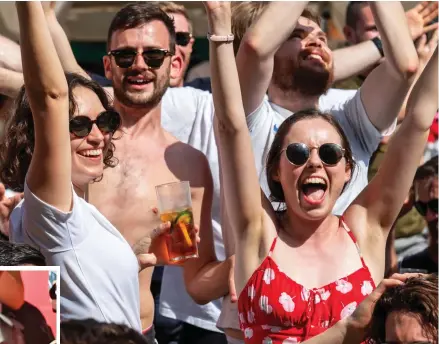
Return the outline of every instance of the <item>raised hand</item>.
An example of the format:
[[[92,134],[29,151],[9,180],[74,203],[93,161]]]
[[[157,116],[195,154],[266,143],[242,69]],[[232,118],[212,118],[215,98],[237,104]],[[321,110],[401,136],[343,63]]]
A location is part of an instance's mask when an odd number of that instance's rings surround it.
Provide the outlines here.
[[[0,230],[4,235],[9,236],[9,219],[11,214],[13,210],[23,197],[23,194],[18,194],[11,197],[6,197],[6,190],[4,184],[0,183]]]
[[[408,26],[413,40],[415,40],[422,36],[422,35],[438,28],[438,23],[430,24],[432,20],[438,17],[438,3],[436,2],[423,1],[416,6],[410,10],[406,12],[406,17]]]
[[[423,69],[433,54],[438,44],[438,29],[436,29],[433,34],[430,40],[427,43],[427,37],[424,33],[417,43],[416,47],[419,58],[420,66],[420,72]]]

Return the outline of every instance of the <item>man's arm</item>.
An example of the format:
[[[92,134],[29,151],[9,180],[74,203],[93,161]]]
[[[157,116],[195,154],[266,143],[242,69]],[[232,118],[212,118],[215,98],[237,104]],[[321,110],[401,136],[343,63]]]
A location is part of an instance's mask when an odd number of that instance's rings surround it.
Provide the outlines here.
[[[372,41],[366,41],[355,45],[338,49],[333,51],[334,71],[334,82],[346,79],[359,74],[364,70],[379,62],[381,58],[380,52]]]
[[[56,1],[51,1],[49,2],[43,2],[43,7],[48,27],[49,27],[50,34],[59,58],[61,62],[64,72],[71,72],[79,74],[89,79],[91,78],[78,64],[72,50],[70,43],[64,30],[58,21],[56,16],[55,7]]]
[[[185,285],[188,293],[197,304],[205,304],[229,294],[230,278],[234,276],[230,272],[233,266],[233,259],[230,258],[222,262],[217,260],[214,248],[212,226],[211,211],[213,192],[213,183],[210,168],[206,158],[200,153],[202,164],[199,169],[202,171],[202,187],[192,193],[193,197],[192,201],[193,205],[194,223],[200,223],[200,242],[198,246],[198,250],[199,258],[188,260],[183,264]]]
[[[293,31],[299,18],[306,6],[307,2],[272,2],[267,7],[262,14],[256,21],[247,31],[241,43],[236,59],[245,114],[248,115],[258,108],[262,101],[267,91],[270,81],[272,77],[273,69],[274,56],[279,48],[288,38]]]
[[[19,72],[4,68],[0,67],[0,94],[5,95],[11,98],[15,98],[18,94],[20,90],[24,83],[23,74]]]
[[[362,102],[371,122],[378,130],[383,131],[389,128],[392,124],[397,116],[405,98],[415,78],[416,73],[418,69],[418,58],[416,50],[410,35],[402,5],[400,2],[371,2],[370,5],[374,15],[375,21],[380,33],[384,50],[385,60],[368,76],[360,90]]]
[[[350,47],[342,48],[333,51],[334,65],[334,81],[346,79],[358,74],[364,70],[373,66],[379,62],[382,57],[374,43],[370,40]],[[405,13],[406,18],[412,40],[414,41],[427,33],[437,29],[439,24],[430,22],[438,16],[438,6],[437,2],[422,2]]]

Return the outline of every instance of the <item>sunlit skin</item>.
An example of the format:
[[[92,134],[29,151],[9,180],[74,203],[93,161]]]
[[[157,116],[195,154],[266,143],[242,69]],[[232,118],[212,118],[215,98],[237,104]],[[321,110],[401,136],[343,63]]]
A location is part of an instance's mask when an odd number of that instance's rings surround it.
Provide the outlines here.
[[[431,340],[425,334],[420,323],[418,318],[414,314],[410,313],[397,312],[393,312],[388,315],[386,319],[385,330],[385,334],[386,342],[397,343],[427,342]]]
[[[281,182],[284,192],[288,208],[296,216],[309,220],[314,220],[323,218],[331,214],[334,205],[339,196],[344,185],[350,178],[350,168],[346,165],[346,161],[343,157],[338,164],[334,166],[327,166],[322,163],[319,157],[317,149],[313,149],[310,154],[310,158],[306,164],[302,166],[295,166],[291,164],[283,153],[280,159],[279,170],[276,179]],[[320,119],[309,119],[297,122],[290,129],[285,138],[283,148],[287,147],[289,143],[300,142],[304,143],[311,147],[319,146],[325,143],[336,143],[341,145],[341,138],[333,126],[324,120]],[[301,190],[301,186],[304,180],[311,176],[317,176],[321,177],[326,181],[327,185],[323,202],[318,205],[313,205],[305,201]]]
[[[72,166],[72,183],[81,189],[98,178],[103,174],[104,167],[103,160],[105,151],[109,144],[111,139],[111,134],[103,134],[94,123],[92,130],[88,136],[81,138],[71,134]],[[95,120],[100,113],[105,110],[96,94],[92,90],[78,86],[72,91],[77,105],[77,110],[73,116],[85,116]],[[94,150],[96,149],[102,149],[102,154],[97,157],[85,157],[80,153],[87,150]]]
[[[182,87],[184,82],[184,77],[190,62],[194,42],[194,38],[191,38],[189,44],[185,46],[176,45],[176,55],[181,57],[182,62],[182,66],[180,75],[176,78],[172,78],[170,83],[171,87]],[[176,32],[191,32],[190,26],[188,20],[181,14],[175,13],[171,13],[173,14],[169,14],[174,20],[174,24]]]

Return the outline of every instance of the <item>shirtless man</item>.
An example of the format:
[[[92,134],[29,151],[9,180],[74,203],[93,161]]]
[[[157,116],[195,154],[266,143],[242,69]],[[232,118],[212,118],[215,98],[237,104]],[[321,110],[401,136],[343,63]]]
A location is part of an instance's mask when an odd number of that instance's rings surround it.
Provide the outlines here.
[[[212,179],[208,163],[203,153],[180,142],[161,127],[161,99],[169,85],[170,76],[180,71],[181,59],[177,56],[173,56],[175,49],[175,32],[172,20],[158,8],[147,3],[128,5],[119,11],[110,25],[107,44],[110,54],[104,57],[105,76],[113,82],[115,98],[113,104],[122,117],[121,138],[114,142],[116,147],[115,154],[119,160],[118,166],[113,169],[106,170],[103,180],[91,186],[89,199],[119,230],[132,246],[151,229],[156,227],[159,220],[153,209],[157,206],[155,190],[155,185],[187,179],[191,184],[194,220],[200,227],[199,258],[187,261],[183,266],[187,292],[200,303],[219,298],[228,293],[228,285],[231,261],[217,262],[213,247],[211,221]],[[148,268],[140,272],[141,312],[142,327],[148,330],[153,322],[154,306],[150,290],[151,275],[153,268]],[[123,61],[130,60],[130,51],[134,56],[131,64],[124,65]],[[141,54],[151,50],[155,50],[145,57]]]

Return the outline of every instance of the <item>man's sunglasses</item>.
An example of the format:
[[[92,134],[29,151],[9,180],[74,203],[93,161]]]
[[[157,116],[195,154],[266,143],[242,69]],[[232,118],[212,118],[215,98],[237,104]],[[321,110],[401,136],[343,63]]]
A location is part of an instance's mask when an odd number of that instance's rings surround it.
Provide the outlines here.
[[[121,119],[119,113],[115,111],[108,110],[101,113],[97,116],[96,120],[92,120],[86,116],[77,116],[72,118],[69,122],[69,129],[71,133],[78,137],[85,137],[89,135],[92,129],[93,124],[96,124],[99,129],[103,134],[114,133],[119,127],[121,123]]]
[[[342,158],[345,154],[345,150],[340,145],[333,143],[326,143],[320,146],[316,147],[310,147],[303,143],[291,143],[284,149],[281,152],[285,151],[288,161],[292,164],[296,166],[302,166],[309,160],[312,149],[318,149],[318,154],[323,164],[330,166],[336,165]]]
[[[188,32],[176,32],[176,44],[184,47],[188,45],[192,37],[192,34]]]
[[[414,205],[417,210],[422,216],[426,216],[428,209],[430,209],[433,213],[438,214],[438,199],[433,199],[427,202],[416,201],[415,200]]]
[[[163,63],[165,58],[174,54],[169,51],[164,49],[150,49],[144,50],[141,54],[145,62],[151,69],[157,69],[161,67]],[[134,62],[136,57],[139,53],[135,50],[131,49],[119,49],[117,50],[113,50],[107,53],[109,56],[113,56],[115,60],[116,65],[122,68],[128,68],[132,66]]]

